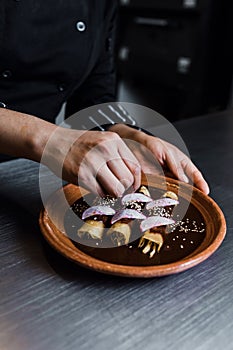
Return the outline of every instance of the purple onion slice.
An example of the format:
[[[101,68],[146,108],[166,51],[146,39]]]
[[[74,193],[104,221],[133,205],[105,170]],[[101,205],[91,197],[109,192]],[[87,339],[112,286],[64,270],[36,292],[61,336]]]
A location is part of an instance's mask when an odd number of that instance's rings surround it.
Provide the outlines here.
[[[172,219],[167,218],[159,216],[150,216],[141,222],[140,227],[141,231],[144,232],[154,227],[163,226],[175,223],[176,222]]]
[[[171,206],[179,204],[179,201],[175,200],[176,199],[167,198],[164,198],[160,199],[154,200],[150,202],[146,205],[146,209],[152,209],[156,207],[162,207]]]
[[[115,214],[115,210],[112,208],[108,206],[94,206],[90,207],[83,212],[82,217],[83,220],[89,217],[97,215],[113,215]]]
[[[125,209],[117,211],[115,215],[113,216],[111,220],[111,224],[113,224],[118,221],[124,218],[131,219],[142,219],[140,220],[146,219],[146,216],[144,215],[140,212],[136,210],[132,209]]]
[[[132,194],[127,194],[123,197],[122,198],[121,203],[122,201],[122,205],[125,205],[130,202],[151,202],[152,200],[152,198],[141,193],[130,193]]]

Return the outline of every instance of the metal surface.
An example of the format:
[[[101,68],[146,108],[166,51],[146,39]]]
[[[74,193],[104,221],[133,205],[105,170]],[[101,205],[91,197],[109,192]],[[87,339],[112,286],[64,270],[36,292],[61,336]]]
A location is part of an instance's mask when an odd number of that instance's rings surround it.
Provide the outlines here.
[[[185,139],[193,159],[203,171],[211,187],[211,195],[220,206],[226,216],[228,228],[227,235],[221,247],[205,262],[183,273],[162,278],[139,280],[106,276],[75,267],[52,251],[41,239],[37,221],[41,203],[38,184],[38,165],[26,160],[15,160],[0,164],[1,193],[0,226],[1,239],[0,292],[0,339],[1,349],[16,350],[55,350],[92,349],[99,350],[108,349],[119,350],[134,349],[159,350],[196,349],[200,350],[213,349],[232,349],[233,337],[232,329],[233,325],[233,220],[232,216],[233,198],[232,184],[233,156],[233,123],[232,112],[187,120],[176,124]]]

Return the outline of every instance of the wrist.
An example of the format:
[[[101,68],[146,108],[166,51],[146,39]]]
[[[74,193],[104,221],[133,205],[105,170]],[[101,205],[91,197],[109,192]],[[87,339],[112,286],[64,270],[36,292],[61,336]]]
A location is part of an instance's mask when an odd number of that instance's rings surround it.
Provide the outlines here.
[[[27,158],[35,161],[39,162],[41,158],[46,144],[53,131],[56,129],[56,125],[45,121],[34,116],[26,114],[3,108],[1,108],[0,113],[1,134],[0,143],[0,153],[15,157]]]
[[[53,132],[54,132],[57,127],[56,125],[40,119],[36,117],[32,117],[30,121],[29,126],[25,129],[24,133],[25,147],[25,153],[26,151],[25,157],[35,161],[40,162],[42,156],[46,145]]]

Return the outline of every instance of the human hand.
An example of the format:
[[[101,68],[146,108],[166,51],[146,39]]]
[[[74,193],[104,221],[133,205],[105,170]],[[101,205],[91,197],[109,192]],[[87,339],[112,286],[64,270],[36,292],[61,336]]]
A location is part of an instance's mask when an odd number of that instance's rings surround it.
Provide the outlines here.
[[[141,178],[141,168],[137,159],[129,149],[121,138],[115,132],[86,131],[72,130],[58,127],[50,139],[44,150],[43,161],[56,175],[61,176],[61,168],[62,170],[62,178],[67,181],[76,184],[80,184],[88,188],[93,192],[97,193],[102,196],[107,193],[116,196],[121,196],[128,187],[132,186],[135,190],[140,186]]]
[[[191,180],[196,187],[206,194],[209,194],[209,187],[202,174],[189,158],[175,146],[159,138],[155,137],[121,124],[110,129],[113,130],[123,137],[128,146],[136,157],[141,166],[142,172],[147,173],[157,174],[161,173],[161,167],[166,170],[170,171],[176,178],[187,183]]]

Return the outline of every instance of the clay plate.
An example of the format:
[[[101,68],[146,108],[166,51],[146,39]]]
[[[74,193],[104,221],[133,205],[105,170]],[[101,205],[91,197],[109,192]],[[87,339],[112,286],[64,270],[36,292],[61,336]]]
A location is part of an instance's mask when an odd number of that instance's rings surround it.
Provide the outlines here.
[[[201,213],[206,224],[206,234],[204,239],[200,246],[192,253],[184,258],[175,262],[162,265],[144,266],[131,266],[109,263],[93,257],[78,249],[67,236],[64,229],[65,206],[61,200],[61,195],[65,194],[68,204],[71,205],[81,197],[80,188],[71,184],[67,184],[64,188],[57,191],[50,197],[46,205],[50,214],[50,218],[46,209],[41,210],[39,221],[41,231],[47,241],[54,249],[73,262],[85,267],[103,273],[131,277],[154,277],[163,276],[180,272],[188,269],[202,262],[215,252],[223,240],[226,232],[226,224],[223,213],[216,203],[209,197],[205,195],[200,191],[194,187],[191,202]],[[142,183],[160,189],[167,189],[175,192],[179,192],[179,196],[187,199],[191,187],[187,184],[181,183],[176,180],[168,178],[164,179],[157,176],[148,175],[142,179]],[[82,189],[82,195],[89,192]]]

